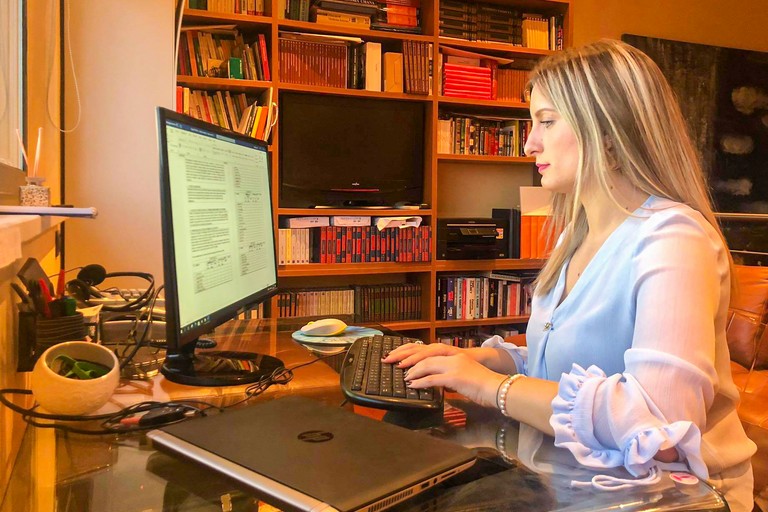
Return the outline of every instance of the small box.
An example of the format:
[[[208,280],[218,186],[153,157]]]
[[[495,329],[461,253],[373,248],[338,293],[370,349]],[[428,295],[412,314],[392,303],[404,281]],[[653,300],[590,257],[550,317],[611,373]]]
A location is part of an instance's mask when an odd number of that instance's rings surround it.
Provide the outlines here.
[[[403,53],[388,52],[384,54],[384,91],[402,93],[404,89],[403,86]]]

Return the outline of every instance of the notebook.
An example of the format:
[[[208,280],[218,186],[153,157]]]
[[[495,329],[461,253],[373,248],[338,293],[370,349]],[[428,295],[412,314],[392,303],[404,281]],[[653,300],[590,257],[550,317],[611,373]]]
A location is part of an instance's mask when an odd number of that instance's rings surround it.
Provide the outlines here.
[[[202,464],[239,482],[279,508],[309,512],[352,511],[376,512],[409,498],[472,466],[476,458],[476,453],[457,444],[362,416],[303,397],[290,396],[149,431],[148,436],[157,448]]]

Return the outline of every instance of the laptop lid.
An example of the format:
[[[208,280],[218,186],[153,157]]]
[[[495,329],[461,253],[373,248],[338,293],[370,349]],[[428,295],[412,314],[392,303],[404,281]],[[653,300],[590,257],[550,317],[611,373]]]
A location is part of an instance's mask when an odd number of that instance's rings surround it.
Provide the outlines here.
[[[169,426],[147,433],[156,447],[195,461],[235,479],[260,495],[272,498],[276,506],[305,511],[378,511],[409,498],[472,466],[476,457],[473,451],[454,443],[361,416],[340,408],[327,406],[305,397],[290,396]]]

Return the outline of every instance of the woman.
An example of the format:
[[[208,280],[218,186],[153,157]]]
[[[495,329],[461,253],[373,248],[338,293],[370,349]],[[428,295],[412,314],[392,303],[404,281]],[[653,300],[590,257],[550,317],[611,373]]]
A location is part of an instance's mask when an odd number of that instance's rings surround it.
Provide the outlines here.
[[[442,344],[404,345],[383,359],[408,369],[406,379],[411,387],[446,386],[479,403],[500,408],[503,413],[555,437],[555,444],[569,449],[581,464],[599,468],[623,467],[646,483],[659,478],[659,469],[686,469],[716,485],[728,498],[732,510],[752,510],[752,476],[750,458],[757,448],[746,436],[735,411],[740,396],[731,378],[725,328],[730,292],[730,257],[712,212],[704,178],[674,95],[657,66],[643,53],[619,41],[603,41],[559,53],[541,61],[531,76],[532,130],[525,145],[526,155],[535,156],[543,187],[553,193],[551,230],[563,233],[537,279],[525,347],[517,347],[495,336],[478,348],[464,350]]]

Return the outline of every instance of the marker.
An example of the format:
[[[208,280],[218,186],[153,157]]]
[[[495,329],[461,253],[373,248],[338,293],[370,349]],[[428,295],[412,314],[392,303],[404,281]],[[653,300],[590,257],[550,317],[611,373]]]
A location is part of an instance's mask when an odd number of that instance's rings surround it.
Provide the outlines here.
[[[49,303],[53,301],[53,299],[47,286],[43,278],[39,280],[40,289],[44,300],[43,305],[43,311],[44,315],[48,318],[52,317],[51,311],[49,305]]]
[[[60,299],[64,297],[65,285],[65,275],[66,271],[62,268],[59,273],[57,284],[56,293],[56,297]]]

